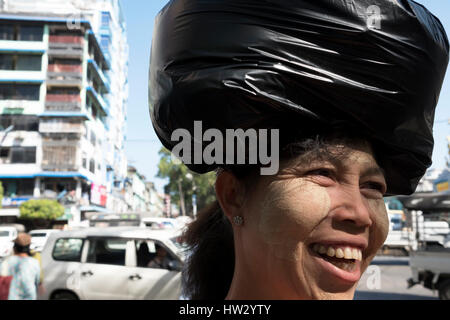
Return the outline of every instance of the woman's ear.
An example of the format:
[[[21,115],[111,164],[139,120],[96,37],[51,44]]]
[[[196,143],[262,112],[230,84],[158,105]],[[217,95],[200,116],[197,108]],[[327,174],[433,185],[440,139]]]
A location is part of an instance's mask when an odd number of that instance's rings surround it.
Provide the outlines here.
[[[241,214],[242,207],[244,203],[245,193],[245,189],[243,183],[238,180],[233,174],[227,171],[222,171],[217,177],[215,185],[216,196],[225,215],[230,219],[233,217]]]

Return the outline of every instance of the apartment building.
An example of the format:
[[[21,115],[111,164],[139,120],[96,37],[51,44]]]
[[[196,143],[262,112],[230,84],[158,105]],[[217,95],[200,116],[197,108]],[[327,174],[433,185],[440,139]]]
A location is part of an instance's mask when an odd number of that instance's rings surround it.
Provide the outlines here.
[[[128,94],[128,49],[125,24],[119,0],[60,1],[50,0],[33,1],[27,0],[2,0],[0,4],[0,178],[4,188],[3,213],[18,214],[18,205],[31,198],[48,198],[63,199],[67,209],[67,219],[78,223],[88,212],[124,212],[127,207],[124,196],[125,179],[127,175],[127,161],[124,150],[126,114]]]

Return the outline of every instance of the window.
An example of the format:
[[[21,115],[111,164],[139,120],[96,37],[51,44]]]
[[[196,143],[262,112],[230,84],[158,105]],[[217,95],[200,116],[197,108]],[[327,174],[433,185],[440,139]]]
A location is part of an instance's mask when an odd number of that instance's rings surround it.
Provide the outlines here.
[[[0,151],[0,158],[2,158],[2,160],[10,158],[9,157],[9,153],[10,149],[8,148],[1,148]],[[0,161],[0,163],[3,163],[3,161]]]
[[[9,70],[32,71],[41,71],[41,66],[42,56],[40,55],[4,54],[0,54],[0,70]]]
[[[41,181],[41,192],[43,193],[46,191],[52,191],[56,193],[59,193],[65,190],[68,192],[75,191],[76,189],[76,183],[77,182],[72,179],[69,178],[65,179],[45,179]]]
[[[95,173],[95,160],[93,159],[91,159],[89,165],[89,171],[93,173]]]
[[[7,40],[30,41],[43,41],[43,25],[21,24],[0,24],[0,40]]]
[[[0,54],[0,70],[14,70],[14,55],[8,54]]]
[[[87,261],[89,263],[104,264],[125,266],[125,258],[127,242],[129,240],[123,239],[118,239],[108,238],[102,239],[89,239],[90,243]]]
[[[150,240],[135,240],[136,248],[137,266],[140,267],[157,268],[170,269],[169,262],[175,262],[176,260],[169,251],[160,244]],[[158,256],[157,260],[155,258]]]
[[[0,130],[4,130],[10,126],[14,126],[13,131],[38,131],[39,123],[38,117],[34,116],[24,115],[0,115]]]
[[[36,161],[36,147],[12,147],[11,150],[11,163],[35,163]]]
[[[80,262],[81,258],[81,254],[83,245],[83,239],[66,238],[68,239],[58,239],[55,244],[52,255],[53,259],[59,261]]]
[[[100,44],[102,48],[103,49],[109,50],[107,49],[109,49],[110,41],[110,37],[107,35],[101,35]]]
[[[33,233],[31,234],[30,234],[32,238],[42,238],[47,236],[47,234],[45,233]]]
[[[24,41],[42,41],[43,39],[43,27],[41,26],[31,26],[21,25],[19,28],[18,36],[17,40]]]
[[[14,84],[0,84],[0,100],[20,100],[39,101],[40,85],[36,85]]]
[[[33,195],[34,185],[34,179],[2,179],[2,183],[4,190],[5,196],[9,197],[24,196],[31,196]]]
[[[32,71],[39,71],[41,70],[41,66],[42,58],[40,55],[17,55],[16,57],[17,61],[16,63],[15,70]]]
[[[91,130],[91,135],[90,139],[91,143],[95,148],[96,145],[96,136],[94,132],[92,131]]]
[[[155,246],[153,241],[145,240],[136,240],[135,242],[136,246],[136,250],[137,264],[138,267],[147,267],[149,262],[156,256],[156,251]]]
[[[0,40],[14,40],[15,34],[15,30],[14,25],[10,25],[0,24]]]
[[[101,15],[101,25],[104,26],[109,26],[110,22],[110,13],[108,12],[102,12]]]
[[[87,169],[87,157],[85,153],[83,153],[82,158],[82,167],[86,169]]]

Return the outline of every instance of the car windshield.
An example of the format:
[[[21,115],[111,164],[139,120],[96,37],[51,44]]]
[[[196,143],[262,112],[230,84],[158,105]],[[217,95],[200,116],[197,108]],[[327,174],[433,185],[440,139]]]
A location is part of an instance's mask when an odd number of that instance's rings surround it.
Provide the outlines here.
[[[31,236],[33,238],[41,237],[45,237],[46,235],[46,233],[32,233]]]
[[[9,231],[0,231],[0,237],[9,237],[10,234]]]
[[[188,245],[184,242],[183,242],[181,237],[179,236],[175,237],[170,238],[170,239],[174,244],[177,248],[179,250],[184,252],[185,251],[188,249]]]

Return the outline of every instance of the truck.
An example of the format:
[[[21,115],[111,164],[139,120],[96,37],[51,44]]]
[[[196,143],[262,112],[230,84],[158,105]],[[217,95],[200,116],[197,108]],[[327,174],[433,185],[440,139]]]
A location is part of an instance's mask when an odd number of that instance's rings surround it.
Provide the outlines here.
[[[450,220],[450,193],[444,193],[436,193],[416,194],[403,199],[404,209],[411,215],[413,228],[414,236],[409,254],[409,264],[411,269],[412,277],[407,280],[408,289],[419,284],[430,290],[437,290],[440,300],[450,300],[450,234],[448,228],[448,224]]]

